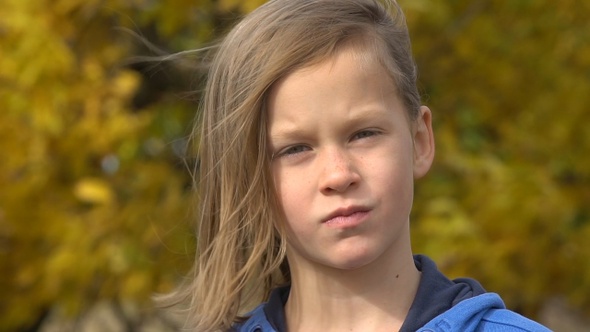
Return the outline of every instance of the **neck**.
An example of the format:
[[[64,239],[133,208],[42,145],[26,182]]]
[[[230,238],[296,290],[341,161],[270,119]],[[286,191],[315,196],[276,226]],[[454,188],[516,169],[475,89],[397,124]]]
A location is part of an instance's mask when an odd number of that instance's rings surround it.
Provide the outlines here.
[[[400,251],[396,251],[392,254],[385,254],[376,261],[357,269],[344,270],[321,266],[301,266],[312,263],[298,261],[291,265],[292,282],[290,295],[285,308],[289,332],[300,331],[387,331],[398,330],[402,325],[416,294],[420,278],[420,273],[415,266],[409,243]]]

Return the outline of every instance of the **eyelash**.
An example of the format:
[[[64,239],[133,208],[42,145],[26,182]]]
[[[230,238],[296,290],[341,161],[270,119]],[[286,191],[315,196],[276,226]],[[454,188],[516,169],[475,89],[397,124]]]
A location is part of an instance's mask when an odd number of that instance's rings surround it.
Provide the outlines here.
[[[303,152],[306,150],[301,150],[301,148],[307,148],[307,146],[303,145],[299,144],[301,145],[295,145],[289,146],[273,154],[273,159],[280,157],[288,156],[292,156]],[[293,151],[296,150],[298,151]]]
[[[295,145],[289,146],[277,152],[272,155],[272,159],[289,156],[293,156],[308,150],[309,148],[308,146],[301,144],[297,144]],[[351,136],[351,141],[361,139],[368,138],[376,136],[380,134],[380,132],[376,130],[370,130],[366,129],[368,130],[363,130],[356,133]]]
[[[381,133],[376,130],[372,130],[366,129],[368,130],[363,130],[356,133],[351,137],[354,139],[359,139],[371,137],[375,136]],[[368,135],[361,135],[363,134],[370,134]]]

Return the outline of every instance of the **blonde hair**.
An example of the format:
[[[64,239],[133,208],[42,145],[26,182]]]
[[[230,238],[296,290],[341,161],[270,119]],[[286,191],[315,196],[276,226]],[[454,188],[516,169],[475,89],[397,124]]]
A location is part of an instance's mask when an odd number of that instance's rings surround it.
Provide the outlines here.
[[[275,193],[269,165],[270,157],[267,148],[265,100],[274,82],[295,70],[328,59],[346,45],[369,49],[377,58],[392,78],[411,118],[415,119],[420,106],[420,97],[416,87],[416,71],[404,16],[398,5],[394,1],[358,0],[272,0],[245,17],[227,36],[218,47],[209,71],[200,120],[195,127],[195,138],[199,141],[198,154],[199,165],[195,184],[199,195],[199,209],[196,259],[192,274],[182,286],[162,300],[165,304],[186,303],[190,322],[188,328],[200,331],[229,330],[234,322],[244,319],[241,314],[266,298],[273,287],[290,281],[285,255],[285,239],[281,221],[282,215]]]

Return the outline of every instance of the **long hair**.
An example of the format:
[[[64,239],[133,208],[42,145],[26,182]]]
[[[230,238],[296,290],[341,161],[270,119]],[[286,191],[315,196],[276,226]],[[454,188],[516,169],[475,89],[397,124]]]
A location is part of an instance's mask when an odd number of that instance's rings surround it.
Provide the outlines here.
[[[195,182],[199,198],[198,208],[197,251],[194,267],[186,282],[173,293],[163,298],[165,304],[185,303],[189,320],[188,329],[200,331],[228,331],[234,322],[244,319],[244,313],[267,297],[273,286],[290,281],[285,255],[286,248],[281,209],[278,203],[270,170],[270,158],[267,146],[267,125],[266,102],[268,92],[276,81],[293,71],[328,59],[346,45],[351,44],[369,51],[376,57],[394,82],[411,119],[417,116],[420,105],[420,97],[416,87],[416,68],[411,53],[410,41],[404,16],[398,5],[392,1],[360,0],[271,0],[248,15],[232,29],[216,50],[209,72],[201,113],[193,134],[198,144],[199,167]]]

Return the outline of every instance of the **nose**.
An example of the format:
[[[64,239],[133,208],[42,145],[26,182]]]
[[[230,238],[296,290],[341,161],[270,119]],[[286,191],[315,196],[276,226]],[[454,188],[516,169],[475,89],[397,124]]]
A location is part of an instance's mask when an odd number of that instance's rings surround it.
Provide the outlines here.
[[[344,151],[336,149],[324,154],[322,161],[322,168],[320,182],[320,191],[325,194],[341,193],[358,184],[360,180],[360,176],[354,165],[351,157]]]

